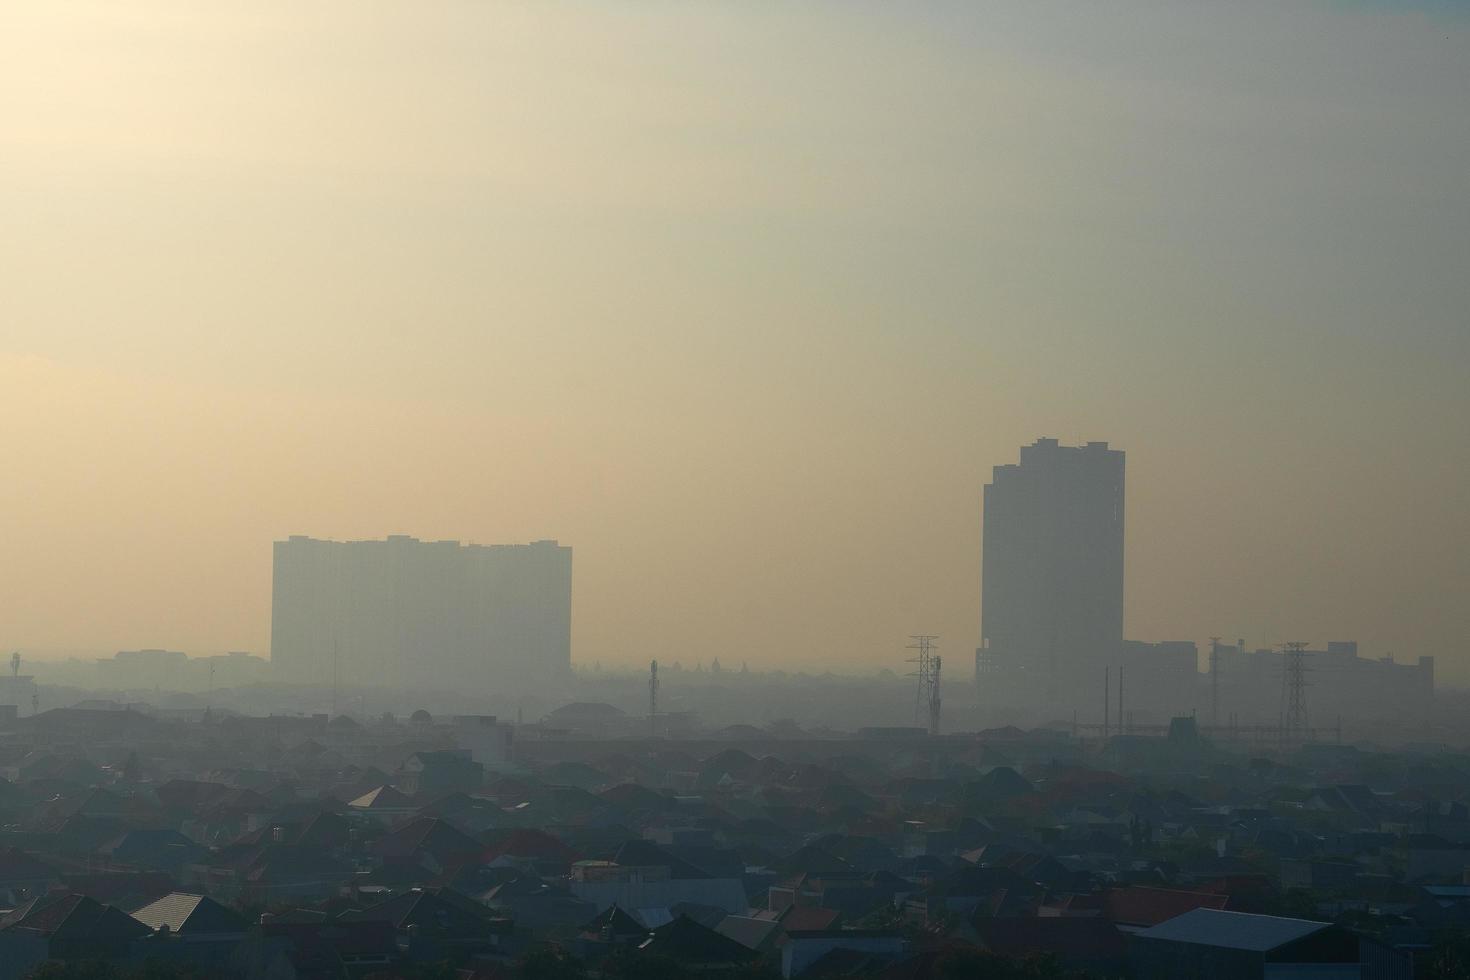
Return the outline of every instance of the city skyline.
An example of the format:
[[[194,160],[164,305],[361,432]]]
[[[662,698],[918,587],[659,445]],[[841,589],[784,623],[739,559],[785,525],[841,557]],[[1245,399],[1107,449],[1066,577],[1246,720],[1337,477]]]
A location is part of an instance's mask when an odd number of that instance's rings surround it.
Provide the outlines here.
[[[1467,978],[1470,937],[1470,0],[741,2],[289,0],[0,1],[0,658],[0,980],[596,980],[1029,977],[1230,980],[1284,976]]]
[[[578,551],[576,660],[636,665],[649,659],[891,667],[910,633],[936,633],[956,665],[975,647],[982,489],[992,464],[1042,434],[1073,444],[1104,438],[1130,451],[1127,631],[1135,639],[1358,640],[1365,655],[1435,656],[1442,684],[1470,684],[1470,480],[1466,236],[1470,223],[1470,107],[1463,97],[1470,17],[1447,4],[1182,4],[1116,9],[1028,4],[697,6],[658,15],[622,4],[420,7],[225,2],[190,11],[160,0],[119,5],[18,0],[0,30],[0,469],[0,650],[269,650],[270,542],[292,535],[571,542]]]
[[[989,642],[997,629],[984,626],[986,599],[997,585],[984,589],[985,577],[981,577],[981,647],[976,650],[976,671],[983,652],[1002,655],[1004,670],[1028,663],[1033,669],[1045,659],[1057,673],[1055,661],[1065,662],[1069,686],[1087,688],[1087,672],[1120,656],[1125,641],[1122,610],[1126,597],[1123,571],[1126,563],[1124,451],[1112,448],[1107,440],[1092,440],[1077,446],[1062,446],[1055,437],[1043,436],[1020,448],[1020,463],[995,463],[991,480],[982,489],[983,528],[1004,517],[1010,526],[986,554],[988,538],[982,535],[981,565],[992,560],[1008,582],[1004,596],[1013,603],[1021,600],[1022,610],[1002,609],[1000,615],[990,614],[1011,641],[994,647]],[[299,561],[282,560],[308,546],[326,547],[344,555],[351,547],[384,549],[396,543],[423,546],[422,551],[519,553],[526,550],[527,544],[486,545],[454,539],[422,540],[411,535],[391,534],[381,539],[340,540],[293,534],[274,542],[271,640],[264,652],[270,657],[280,644],[283,569],[297,568]],[[321,642],[312,654],[304,646],[278,680],[334,685],[340,683],[341,629],[337,630],[336,650],[329,658]],[[1017,594],[1037,591],[1043,584],[1013,567],[1017,561],[1034,572],[1040,571],[1058,597],[1079,587],[1092,594],[1088,607],[1061,618],[1071,624],[1066,641],[1056,641],[1061,620],[1033,607],[1044,596]],[[365,677],[385,678],[408,667],[408,661],[378,651],[374,666],[358,662],[366,654],[353,648],[365,642],[376,651],[371,631],[347,630],[354,638],[348,644],[346,676],[357,681]],[[561,647],[569,667],[602,665],[602,658],[580,658],[571,645],[571,591],[568,577]],[[1084,560],[1070,555],[1058,539],[1081,534],[1096,546]],[[757,657],[756,667],[853,667],[852,660],[764,663]],[[356,610],[376,602],[349,589],[340,600]],[[1072,584],[1063,588],[1055,579],[1058,563],[1074,567],[1064,575]],[[642,671],[642,661],[621,662],[613,657],[607,666]],[[570,547],[555,548],[556,540],[530,541],[530,547],[547,545],[570,556]],[[720,660],[718,654],[690,659],[693,667]],[[467,653],[446,653],[446,664],[465,661]],[[1094,632],[1103,638],[1090,649],[1082,638]],[[1035,548],[1037,535],[1060,546]],[[1432,662],[1436,655],[1413,651],[1408,659],[1427,657]],[[314,658],[315,667],[304,670],[300,660]],[[1164,641],[1196,642],[1183,634]],[[1267,641],[1262,645],[1273,649],[1288,641]],[[292,627],[290,637],[305,637],[300,628]],[[1039,630],[1057,642],[1041,643]],[[103,649],[64,652],[90,655]],[[305,608],[294,602],[290,607],[303,615]],[[989,599],[990,606],[1007,606],[998,599]],[[434,628],[441,633],[450,628],[441,623]],[[893,665],[880,660],[879,670]],[[1048,688],[1056,695],[1055,680]],[[1322,640],[1331,647],[1338,640]],[[1144,644],[1165,638],[1151,637]],[[302,646],[293,639],[287,646]],[[1348,643],[1356,652],[1357,640]],[[281,663],[273,657],[274,669]],[[1341,638],[1341,631],[1329,635]]]

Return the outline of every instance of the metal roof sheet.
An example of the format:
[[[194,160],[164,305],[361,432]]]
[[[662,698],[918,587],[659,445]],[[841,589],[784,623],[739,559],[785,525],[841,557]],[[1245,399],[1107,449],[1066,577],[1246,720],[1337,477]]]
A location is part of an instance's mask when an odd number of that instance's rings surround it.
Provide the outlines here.
[[[1290,918],[1199,908],[1185,913],[1151,928],[1135,933],[1137,938],[1189,943],[1213,947],[1265,952],[1329,928],[1331,924]]]

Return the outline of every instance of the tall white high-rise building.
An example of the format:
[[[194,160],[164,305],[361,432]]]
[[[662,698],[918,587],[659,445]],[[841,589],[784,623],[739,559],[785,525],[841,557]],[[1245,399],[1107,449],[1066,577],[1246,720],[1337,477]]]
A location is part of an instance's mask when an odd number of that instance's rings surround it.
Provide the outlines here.
[[[275,678],[288,683],[380,685],[414,689],[475,691],[512,682],[548,681],[561,676],[570,668],[571,548],[546,540],[524,545],[463,545],[455,541],[427,542],[404,536],[390,536],[386,540],[339,542],[296,536],[274,543],[272,623],[272,661]]]
[[[1055,439],[1040,439],[1020,450],[1020,463],[995,466],[992,483],[985,487],[982,571],[981,646],[977,656],[977,670],[989,666],[1006,673],[1025,672],[1055,688],[1085,676],[1088,683],[1117,652],[1123,641],[1124,568],[1124,452],[1097,441],[1078,447],[1061,447]]]

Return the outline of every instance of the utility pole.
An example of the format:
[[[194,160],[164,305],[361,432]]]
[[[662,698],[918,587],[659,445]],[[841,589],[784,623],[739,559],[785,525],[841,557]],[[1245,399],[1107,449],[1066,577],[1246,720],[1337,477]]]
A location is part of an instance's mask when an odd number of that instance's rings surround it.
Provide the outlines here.
[[[1118,716],[1119,734],[1127,734],[1127,724],[1124,713],[1124,700],[1123,696],[1124,688],[1124,667],[1120,664],[1119,671],[1118,694]]]
[[[931,662],[931,679],[929,709],[930,735],[939,735],[941,726],[941,674],[942,658],[938,655],[933,655]]]
[[[659,688],[658,671],[658,663],[656,659],[650,661],[649,688],[649,717],[650,737],[656,737],[657,729],[658,692]]]
[[[1210,670],[1212,706],[1211,726],[1218,729],[1219,721],[1219,674],[1220,636],[1211,636],[1210,641],[1211,645],[1209,662]]]

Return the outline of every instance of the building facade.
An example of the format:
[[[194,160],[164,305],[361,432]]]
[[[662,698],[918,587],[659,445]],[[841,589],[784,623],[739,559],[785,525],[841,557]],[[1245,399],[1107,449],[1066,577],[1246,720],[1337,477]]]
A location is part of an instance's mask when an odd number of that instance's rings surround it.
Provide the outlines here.
[[[524,545],[463,545],[455,541],[426,542],[400,535],[377,541],[336,542],[295,536],[274,544],[272,620],[272,662],[275,679],[289,683],[379,685],[421,690],[478,690],[512,680],[523,683],[555,680],[570,668],[571,548],[546,540]]]
[[[1029,679],[1053,688],[1083,673],[1091,680],[1091,666],[1110,662],[1123,642],[1125,453],[1099,441],[1076,447],[1060,446],[1056,439],[1041,439],[1020,449],[1020,463],[996,466],[984,493],[981,617],[981,640],[976,669],[1029,675]]]
[[[1357,641],[1329,641],[1324,649],[1303,650],[1306,725],[1320,732],[1333,730],[1341,720],[1384,719],[1427,711],[1433,704],[1435,685],[1435,656],[1423,656],[1400,662],[1389,655],[1379,658],[1361,657]],[[1213,706],[1210,715],[1218,714],[1222,725],[1233,719],[1240,725],[1274,724],[1282,717],[1284,661],[1280,648],[1246,649],[1243,639],[1234,644],[1215,644],[1201,681],[1210,686],[1209,694],[1198,699]]]

